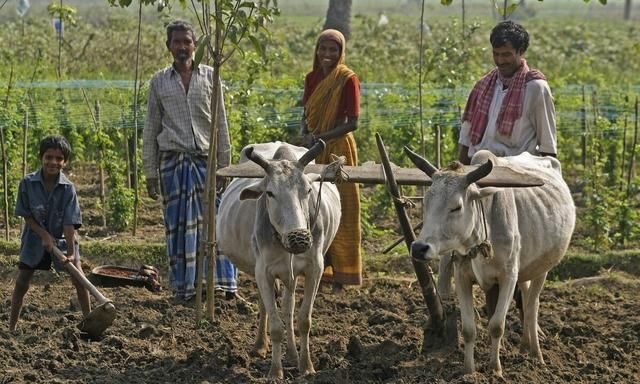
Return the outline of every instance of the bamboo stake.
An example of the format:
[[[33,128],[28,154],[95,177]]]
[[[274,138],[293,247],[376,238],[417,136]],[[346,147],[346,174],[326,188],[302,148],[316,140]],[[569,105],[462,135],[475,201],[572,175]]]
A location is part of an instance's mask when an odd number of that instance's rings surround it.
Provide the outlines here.
[[[134,201],[133,224],[132,232],[135,237],[137,230],[139,201],[138,180],[137,160],[138,146],[138,104],[139,90],[138,86],[139,76],[139,64],[141,33],[141,18],[143,1],[139,0],[138,21],[135,66],[134,89],[133,114],[133,162],[132,166],[133,170],[132,179],[132,187],[134,191]]]
[[[126,178],[127,188],[131,188],[131,159],[129,138],[127,134],[127,120],[125,115],[121,112],[121,128],[123,133],[124,146],[126,165],[126,173],[127,177]]]
[[[5,125],[5,121],[0,121],[0,150],[2,157],[3,177],[2,175],[3,183],[3,187],[4,195],[3,193],[4,213],[5,241],[9,241],[9,205],[8,196],[9,192],[8,185],[8,159],[7,159],[5,135],[4,131]],[[3,109],[8,110],[10,94],[12,89],[13,73],[14,68],[12,63],[10,71],[10,75],[5,98],[3,105]]]
[[[632,141],[631,151],[628,169],[627,180],[627,187],[626,196],[627,202],[630,198],[631,194],[631,182],[635,160],[636,145],[638,140],[639,112],[639,101],[636,95],[635,106],[634,134],[633,143]]]
[[[626,107],[625,105],[624,121],[623,132],[623,137],[621,158],[621,162],[620,185],[619,190],[622,191],[624,187],[624,179],[625,161],[626,143],[626,139],[628,123],[628,117]],[[626,101],[628,102],[628,98]]]
[[[106,188],[105,184],[104,153],[103,141],[102,140],[101,109],[100,104],[98,99],[96,99],[94,109],[95,107],[95,121],[97,125],[96,127],[97,133],[100,138],[98,149],[98,163],[99,171],[100,193],[102,223],[102,228],[106,228],[107,224],[106,217]]]
[[[23,126],[23,133],[22,138],[23,142],[22,173],[22,177],[26,176],[27,172],[28,144],[29,117],[29,110],[27,106],[24,111]]]
[[[581,145],[581,161],[584,171],[586,167],[587,138],[587,129],[588,131],[586,116],[586,103],[585,88],[583,85],[582,90],[582,104],[580,110],[580,117],[582,130]]]
[[[100,190],[101,212],[102,226],[106,228],[105,200],[105,189],[104,172],[103,159],[102,142],[99,138],[98,159],[98,163],[100,182]],[[88,109],[96,132],[96,136],[100,138],[101,134],[100,123],[99,125],[100,117],[100,105],[98,100],[96,100],[95,105],[95,115],[92,109],[89,101],[85,91],[83,88],[80,88],[83,98]]]

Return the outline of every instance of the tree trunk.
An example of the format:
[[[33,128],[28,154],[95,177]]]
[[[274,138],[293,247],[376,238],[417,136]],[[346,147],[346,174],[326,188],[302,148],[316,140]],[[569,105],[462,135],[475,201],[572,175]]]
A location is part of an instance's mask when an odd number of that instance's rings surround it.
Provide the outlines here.
[[[343,33],[346,40],[349,40],[351,31],[350,28],[350,21],[352,4],[352,0],[330,0],[325,23],[322,29],[335,29]]]
[[[632,5],[632,1],[630,0],[625,0],[624,11],[624,20],[630,20],[630,17]]]

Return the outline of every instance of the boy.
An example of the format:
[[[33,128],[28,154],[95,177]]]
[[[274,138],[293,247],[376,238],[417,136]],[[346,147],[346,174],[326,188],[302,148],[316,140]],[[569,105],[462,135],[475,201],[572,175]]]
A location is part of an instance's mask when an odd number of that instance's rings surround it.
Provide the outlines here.
[[[9,331],[15,331],[25,295],[29,288],[31,278],[35,270],[50,270],[52,261],[56,270],[62,270],[64,265],[60,263],[52,252],[54,246],[66,247],[66,262],[71,262],[82,272],[77,241],[75,241],[75,230],[81,226],[81,215],[75,187],[61,171],[67,163],[71,153],[70,145],[64,137],[52,135],[45,138],[40,142],[39,155],[42,166],[40,170],[24,177],[20,184],[15,211],[16,215],[24,217],[25,223],[21,238],[20,262],[11,304],[9,323]],[[90,300],[88,291],[72,276],[72,282],[76,289],[79,302],[84,316],[90,313]]]

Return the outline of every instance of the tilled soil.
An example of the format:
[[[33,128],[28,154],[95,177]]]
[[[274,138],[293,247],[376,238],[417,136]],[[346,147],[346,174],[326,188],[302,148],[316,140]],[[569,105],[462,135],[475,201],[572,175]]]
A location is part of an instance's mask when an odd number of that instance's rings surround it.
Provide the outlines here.
[[[422,330],[426,315],[417,283],[410,277],[368,279],[360,289],[350,288],[342,295],[332,295],[328,286],[322,286],[314,307],[311,340],[312,358],[317,374],[299,378],[297,368],[285,364],[285,382],[306,383],[636,383],[640,377],[640,299],[638,278],[615,274],[547,285],[541,296],[540,324],[547,336],[541,343],[546,365],[541,365],[519,351],[520,324],[513,307],[508,316],[502,352],[504,378],[496,377],[488,371],[488,337],[480,292],[475,292],[478,312],[477,374],[462,374],[463,353],[460,347],[426,355],[421,354]],[[57,275],[51,272],[37,272],[25,302],[17,333],[9,333],[7,325],[15,268],[6,265],[0,268],[0,321],[0,383],[260,383],[266,381],[270,360],[251,355],[257,323],[257,292],[253,280],[242,274],[240,292],[250,304],[216,295],[216,319],[196,325],[193,303],[182,304],[174,302],[169,291],[154,293],[143,288],[127,287],[101,288],[102,293],[115,302],[118,316],[99,341],[86,340],[76,326],[82,318],[67,274]]]

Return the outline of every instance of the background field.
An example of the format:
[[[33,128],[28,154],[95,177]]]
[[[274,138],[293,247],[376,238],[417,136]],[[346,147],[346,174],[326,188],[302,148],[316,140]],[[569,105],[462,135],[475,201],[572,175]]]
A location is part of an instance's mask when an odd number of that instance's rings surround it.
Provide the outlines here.
[[[577,228],[567,259],[552,272],[542,300],[541,323],[549,335],[542,348],[549,365],[541,370],[517,352],[518,320],[510,316],[505,367],[508,381],[537,382],[632,382],[639,373],[636,365],[640,335],[636,314],[640,245],[637,134],[640,61],[640,4],[634,4],[629,21],[622,20],[623,1],[598,1],[531,1],[515,15],[531,32],[532,44],[526,56],[530,64],[546,73],[555,98],[558,118],[559,157],[579,211]],[[133,106],[137,19],[135,9],[108,8],[102,1],[64,1],[78,10],[75,25],[66,25],[62,42],[55,37],[44,0],[31,1],[32,7],[22,20],[14,11],[17,2],[11,0],[0,11],[0,120],[6,140],[7,188],[0,185],[1,207],[9,213],[9,228],[1,221],[0,260],[0,320],[6,322],[18,251],[21,222],[12,215],[17,185],[24,172],[39,167],[33,147],[47,133],[64,133],[76,151],[68,172],[80,192],[84,223],[80,233],[86,273],[95,265],[112,263],[133,266],[148,262],[166,270],[161,205],[145,197],[144,178],[133,173],[134,162],[140,167],[140,142],[133,142],[133,132],[143,128],[148,81],[155,71],[171,63],[164,45],[164,24],[175,16],[195,20],[190,10],[143,8],[139,77],[140,95],[136,115]],[[197,326],[192,322],[193,308],[172,305],[169,292],[156,295],[131,289],[108,288],[105,292],[117,302],[121,315],[102,343],[83,342],[74,328],[77,312],[69,313],[70,286],[66,280],[43,273],[28,296],[21,334],[14,340],[1,326],[0,354],[7,370],[0,372],[0,382],[145,382],[144,370],[158,381],[260,382],[268,363],[248,356],[256,309],[218,300],[219,322]],[[448,7],[428,0],[425,10],[423,65],[420,69],[420,9],[418,1],[355,1],[347,61],[363,81],[362,115],[357,135],[361,162],[379,159],[373,138],[376,131],[382,134],[394,163],[409,166],[400,149],[406,144],[418,149],[435,162],[439,142],[442,165],[454,159],[460,113],[472,83],[492,67],[487,34],[496,21],[488,1],[466,1],[465,22],[461,18],[461,0]],[[361,290],[349,290],[344,298],[321,293],[312,341],[320,374],[308,382],[496,382],[482,368],[478,376],[460,376],[461,352],[421,358],[418,347],[424,311],[403,244],[386,254],[381,253],[399,234],[390,199],[382,186],[364,186],[362,195],[366,284]],[[315,36],[321,31],[328,1],[279,1],[283,13],[269,27],[272,36],[263,38],[267,54],[262,58],[247,48],[245,56],[237,54],[222,69],[235,158],[244,145],[254,142],[294,139],[298,131],[303,75],[310,70]],[[243,274],[241,292],[254,304],[257,299],[254,284]],[[140,196],[135,235],[133,229],[134,180]],[[104,200],[100,199],[100,168],[107,183]],[[420,206],[409,210],[415,225],[420,219]],[[390,19],[388,25],[378,25],[380,11]],[[422,105],[418,97],[418,74],[422,74]],[[416,197],[421,191],[405,187],[404,195]],[[487,356],[486,345],[480,347],[478,361]],[[289,381],[294,381],[295,369],[288,369]],[[146,336],[147,324],[153,326],[152,336]],[[24,129],[28,151],[24,157]],[[481,323],[480,337],[487,336]]]

